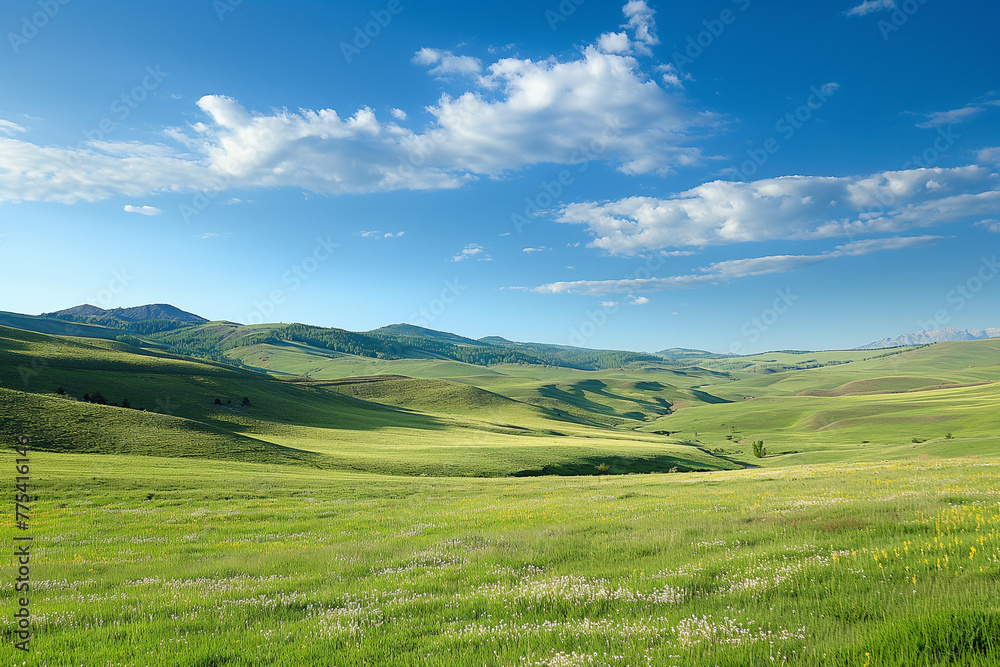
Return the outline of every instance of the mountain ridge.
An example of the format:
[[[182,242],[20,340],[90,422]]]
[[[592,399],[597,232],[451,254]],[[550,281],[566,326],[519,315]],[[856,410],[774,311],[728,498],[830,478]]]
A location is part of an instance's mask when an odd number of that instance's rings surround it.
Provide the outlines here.
[[[858,350],[870,350],[919,345],[923,345],[940,342],[979,340],[991,338],[1000,338],[1000,328],[966,329],[958,329],[949,327],[935,330],[925,330],[882,339],[856,348]]]

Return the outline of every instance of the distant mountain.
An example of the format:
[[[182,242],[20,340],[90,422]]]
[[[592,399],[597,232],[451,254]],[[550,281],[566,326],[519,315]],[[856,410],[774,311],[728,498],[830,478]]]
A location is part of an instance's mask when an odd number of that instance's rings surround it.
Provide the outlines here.
[[[154,304],[125,308],[116,308],[107,310],[88,304],[78,306],[50,313],[43,313],[40,317],[98,322],[102,320],[116,320],[120,322],[139,322],[149,320],[156,320],[197,324],[209,321],[197,315],[187,312],[168,304]]]
[[[384,326],[364,333],[386,337],[413,337],[444,341],[461,345],[482,345],[479,341],[448,332],[439,331],[404,323]]]
[[[922,345],[940,342],[977,340],[1000,337],[1000,328],[972,329],[945,328],[936,330],[926,330],[899,336],[887,338],[856,348],[860,350],[879,349],[907,346]]]

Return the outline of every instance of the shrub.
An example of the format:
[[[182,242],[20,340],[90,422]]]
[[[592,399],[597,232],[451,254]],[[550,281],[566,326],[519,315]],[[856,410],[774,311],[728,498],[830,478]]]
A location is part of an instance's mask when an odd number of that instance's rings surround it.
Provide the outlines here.
[[[765,457],[767,452],[764,444],[763,440],[757,440],[752,443],[752,447],[753,455],[758,458],[762,458]]]

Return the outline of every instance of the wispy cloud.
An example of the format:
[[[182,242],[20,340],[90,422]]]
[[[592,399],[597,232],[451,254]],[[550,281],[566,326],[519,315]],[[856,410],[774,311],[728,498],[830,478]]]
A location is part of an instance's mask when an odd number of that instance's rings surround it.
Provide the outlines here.
[[[492,257],[486,253],[485,249],[481,245],[473,243],[468,245],[458,254],[452,257],[451,261],[457,262],[472,259],[479,261],[492,261]]]
[[[922,116],[926,119],[915,126],[924,129],[931,129],[947,125],[958,124],[978,116],[985,111],[992,107],[1000,107],[1000,100],[994,99],[996,93],[991,93],[960,108],[915,115]]]
[[[973,104],[956,109],[925,114],[926,120],[916,124],[917,128],[928,129],[946,125],[957,124],[976,116],[983,112],[984,108],[978,105]]]
[[[12,135],[15,133],[25,132],[26,128],[18,124],[8,120],[0,119],[0,133],[8,135]]]
[[[864,16],[874,12],[895,9],[895,4],[894,0],[867,0],[845,11],[846,16]]]
[[[693,288],[701,285],[725,282],[747,277],[789,272],[814,264],[839,258],[865,255],[882,251],[923,247],[935,243],[943,237],[926,235],[917,237],[900,237],[864,240],[843,245],[829,251],[813,255],[775,255],[718,262],[699,269],[697,273],[664,277],[600,280],[584,280],[557,282],[541,285],[530,290],[538,293],[599,295],[662,291]]]
[[[989,231],[996,233],[1000,233],[1000,220],[994,219],[985,219],[976,223],[977,226],[983,227]]]
[[[522,249],[522,252],[528,254],[539,253],[548,250],[548,248],[544,246],[539,247],[526,247]]]
[[[124,205],[124,211],[126,212],[139,214],[149,216],[155,216],[163,213],[162,209],[147,205],[140,206],[130,205]]]
[[[451,51],[428,48],[422,48],[416,52],[412,60],[414,63],[429,66],[434,66],[429,73],[439,76],[451,74],[459,74],[466,75],[479,74],[482,70],[482,64],[479,59],[469,56],[456,56]]]
[[[395,233],[390,232],[372,231],[360,231],[360,235],[364,238],[386,239],[402,237],[405,233],[403,230]]]

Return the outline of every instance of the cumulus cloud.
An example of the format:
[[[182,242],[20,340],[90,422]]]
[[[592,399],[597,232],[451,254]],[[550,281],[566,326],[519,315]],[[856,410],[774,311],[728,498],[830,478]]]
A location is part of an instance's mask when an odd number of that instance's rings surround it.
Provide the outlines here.
[[[453,74],[470,75],[477,74],[483,69],[480,59],[469,56],[456,56],[451,51],[428,48],[422,48],[416,52],[412,60],[414,63],[429,66],[434,66],[429,73],[439,76]]]
[[[196,102],[203,118],[185,127],[166,128],[162,134],[174,144],[130,142],[89,142],[73,148],[41,146],[11,137],[20,127],[7,121],[0,133],[0,201],[93,201],[117,195],[135,197],[163,191],[287,187],[328,194],[456,188],[468,181],[542,163],[577,164],[586,159],[602,160],[629,174],[662,173],[703,162],[702,152],[693,142],[720,122],[716,115],[695,109],[680,87],[676,71],[663,70],[662,84],[633,54],[605,52],[595,44],[584,46],[575,56],[537,60],[505,57],[485,67],[477,59],[434,49],[420,49],[413,59],[432,68],[430,73],[471,75],[460,94],[444,94],[427,108],[432,120],[422,127],[405,127],[406,113],[391,107],[383,119],[367,106],[345,115],[333,109],[279,109],[261,112],[246,109],[238,100],[219,94],[206,95]],[[632,0],[623,7],[634,52],[657,43],[653,12],[642,0]]]
[[[623,8],[623,13],[628,20],[627,27],[632,30],[637,44],[637,49],[645,53],[649,53],[648,47],[660,44],[657,36],[654,18],[655,13],[644,0],[630,0]]]
[[[928,168],[884,172],[862,177],[789,176],[750,182],[712,181],[664,199],[636,196],[610,202],[584,202],[567,204],[556,213],[558,222],[586,225],[594,239],[589,245],[616,254],[628,254],[673,247],[718,245],[782,239],[807,239],[894,232],[1000,214],[1000,174],[979,164],[953,168]]]
[[[894,0],[865,0],[864,2],[845,11],[846,16],[864,16],[873,12],[887,10],[895,8],[895,4]]]
[[[481,245],[473,243],[468,245],[458,254],[452,257],[451,261],[457,262],[469,259],[474,259],[478,261],[492,261],[492,259]]]
[[[632,295],[631,300],[629,305],[644,305],[649,303],[651,301],[647,297],[641,296],[637,297]]]
[[[626,33],[622,32],[611,32],[602,34],[598,39],[597,48],[601,51],[607,53],[628,53],[631,49],[631,43]]]
[[[989,231],[996,233],[1000,233],[1000,220],[994,219],[985,219],[976,223],[977,226],[983,227]]]
[[[153,216],[159,215],[164,212],[159,208],[147,205],[140,206],[130,205],[125,205],[124,210],[125,212],[142,214],[140,215]]]
[[[930,246],[942,237],[925,235],[916,237],[900,237],[863,240],[839,246],[832,250],[814,255],[777,255],[722,261],[698,269],[696,273],[662,277],[567,281],[544,284],[530,290],[538,293],[599,295],[616,294],[625,294],[694,288],[702,285],[720,283],[747,277],[789,272],[811,265],[838,258],[858,256],[883,251]]]

